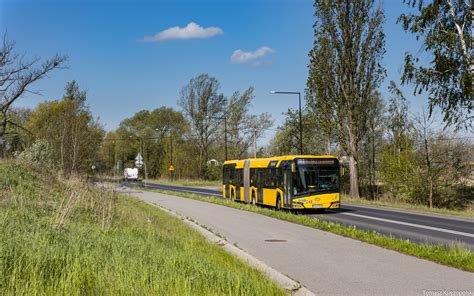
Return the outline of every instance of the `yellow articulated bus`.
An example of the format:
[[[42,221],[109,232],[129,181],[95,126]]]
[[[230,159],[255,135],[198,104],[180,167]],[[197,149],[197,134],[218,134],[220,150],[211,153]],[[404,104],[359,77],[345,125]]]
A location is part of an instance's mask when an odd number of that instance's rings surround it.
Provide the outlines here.
[[[225,161],[223,168],[223,195],[225,199],[249,203],[288,209],[316,209],[339,208],[340,204],[339,182],[340,176],[340,166],[337,158],[332,156],[297,155],[299,156],[283,156],[268,158],[261,158]]]

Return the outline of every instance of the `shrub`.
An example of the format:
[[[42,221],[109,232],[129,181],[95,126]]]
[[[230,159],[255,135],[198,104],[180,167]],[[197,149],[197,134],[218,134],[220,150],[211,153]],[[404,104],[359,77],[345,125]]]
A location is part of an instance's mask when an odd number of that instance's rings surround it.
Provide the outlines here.
[[[51,159],[52,154],[49,143],[44,139],[36,139],[33,144],[20,153],[16,155],[17,159],[23,162],[31,165],[40,166],[44,166],[48,167],[52,166]]]

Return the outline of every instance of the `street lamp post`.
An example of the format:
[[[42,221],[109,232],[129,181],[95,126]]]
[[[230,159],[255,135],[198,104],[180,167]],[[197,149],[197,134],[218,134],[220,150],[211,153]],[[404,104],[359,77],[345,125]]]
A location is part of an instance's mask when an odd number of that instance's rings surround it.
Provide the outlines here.
[[[227,143],[227,118],[226,116],[222,117],[224,118],[224,135],[225,141],[224,139],[225,143],[225,158],[226,162],[228,160]]]
[[[169,130],[170,134],[170,165],[173,165],[173,142],[172,131],[171,129]]]
[[[299,99],[299,136],[300,134],[299,141],[299,145],[300,155],[303,155],[303,151],[302,134],[302,118],[301,99],[301,94],[300,92],[296,92],[278,91],[271,91],[272,94],[297,94]]]

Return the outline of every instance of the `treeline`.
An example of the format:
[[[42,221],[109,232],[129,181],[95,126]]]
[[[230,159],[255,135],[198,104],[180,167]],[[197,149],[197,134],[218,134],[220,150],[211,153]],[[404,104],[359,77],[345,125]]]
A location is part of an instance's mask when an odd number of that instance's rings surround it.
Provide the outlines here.
[[[416,116],[409,116],[405,97],[394,82],[390,82],[391,97],[386,107],[380,93],[380,87],[386,76],[383,60],[385,53],[384,13],[383,7],[373,0],[333,1],[315,0],[314,46],[309,53],[309,58],[305,114],[303,118],[303,139],[298,138],[298,118],[295,111],[289,109],[285,122],[276,135],[272,145],[274,154],[296,153],[297,142],[302,140],[305,145],[304,153],[319,154],[324,153],[335,154],[345,161],[349,170],[348,191],[354,199],[362,196],[375,199],[384,196],[394,199],[432,206],[449,207],[461,207],[474,198],[472,183],[468,176],[472,170],[473,150],[472,142],[454,139],[454,134],[447,132],[451,128],[472,133],[473,115],[472,80],[473,76],[472,31],[470,21],[471,5],[466,1],[404,1],[411,12],[401,14],[397,21],[407,33],[413,33],[422,43],[422,49],[415,55],[409,52],[405,53],[401,83],[413,86],[415,96],[425,95],[428,99],[428,110]],[[440,110],[443,116],[444,128],[439,128],[433,121],[433,110]],[[434,58],[427,64],[421,63],[417,57],[422,52]]]
[[[236,91],[228,99],[220,90],[220,85],[217,79],[206,74],[202,74],[192,79],[180,90],[178,103],[183,111],[179,111],[166,107],[160,107],[154,110],[143,110],[122,121],[116,130],[106,132],[87,107],[87,95],[74,80],[66,85],[64,95],[61,99],[42,103],[34,110],[10,108],[9,117],[16,124],[9,124],[5,132],[5,143],[0,146],[4,157],[17,155],[21,158],[37,159],[57,168],[65,175],[78,174],[105,174],[121,176],[125,167],[135,167],[135,158],[139,152],[144,158],[144,164],[141,170],[142,177],[157,178],[171,176],[170,165],[174,166],[173,178],[182,178],[216,180],[221,178],[222,164],[226,158],[231,159],[249,157],[249,147],[261,137],[265,129],[273,125],[273,121],[268,113],[257,115],[250,114],[251,104],[254,97],[254,90],[251,86],[243,92]]]
[[[174,178],[208,179],[218,180],[221,176],[222,163],[226,158],[231,159],[248,157],[249,146],[263,136],[263,130],[274,124],[269,114],[265,113],[257,116],[250,113],[251,103],[254,97],[254,89],[250,87],[242,93],[236,91],[228,99],[220,90],[220,84],[217,79],[206,74],[202,74],[192,79],[180,90],[178,104],[183,111],[177,111],[171,108],[163,107],[151,111],[143,110],[131,117],[122,121],[117,130],[107,133],[101,148],[102,170],[120,175],[124,167],[134,166],[134,159],[140,151],[145,161],[147,175],[152,178],[169,177],[171,173],[169,169],[171,164],[176,168],[173,172]]]
[[[293,110],[288,110],[285,121],[268,147],[257,152],[252,146],[274,122],[268,113],[257,115],[250,111],[255,89],[251,87],[244,91],[226,95],[221,92],[219,80],[206,74],[198,75],[181,88],[178,99],[179,110],[163,107],[152,110],[143,110],[122,121],[116,130],[106,132],[87,107],[87,95],[74,81],[67,84],[63,98],[42,103],[34,110],[14,108],[13,104],[26,93],[32,92],[31,85],[47,76],[51,72],[66,66],[67,57],[58,55],[41,63],[39,59],[26,60],[15,52],[15,43],[4,37],[0,52],[0,153],[3,158],[17,155],[21,158],[44,159],[67,175],[86,173],[122,174],[123,168],[134,166],[134,158],[140,152],[144,158],[146,171],[150,178],[169,177],[169,166],[174,164],[174,178],[220,179],[221,165],[225,159],[300,153],[297,148],[302,140],[305,154],[333,154],[339,156],[348,169],[343,187],[353,198],[366,197],[372,199],[385,198],[439,207],[461,208],[473,199],[472,174],[473,148],[472,141],[460,138],[451,130],[472,133],[473,123],[472,75],[473,71],[471,8],[467,1],[402,1],[410,6],[409,13],[401,14],[397,21],[407,33],[414,34],[422,43],[421,52],[433,57],[429,63],[420,63],[416,53],[405,53],[400,83],[413,86],[415,96],[427,97],[428,109],[418,114],[410,114],[406,98],[394,82],[390,82],[389,97],[383,99],[380,88],[387,74],[384,67],[385,43],[383,7],[374,0],[333,1],[315,0],[314,46],[310,51],[302,124],[302,139],[299,139],[299,115]],[[433,110],[441,111],[444,124],[434,123]]]
[[[428,116],[425,112],[410,114],[407,99],[392,81],[390,88],[391,94],[386,104],[378,93],[371,110],[371,115],[366,132],[361,140],[355,157],[359,170],[359,186],[361,196],[368,199],[377,200],[381,199],[419,204],[434,207],[461,208],[473,201],[474,191],[472,176],[473,167],[471,162],[474,158],[474,145],[471,137],[461,137],[458,133],[443,128],[441,124]],[[322,127],[309,111],[305,110],[303,117],[303,133],[304,153],[320,155],[337,155],[348,170],[349,165],[346,153],[333,134],[325,134]],[[289,110],[285,121],[270,144],[272,155],[297,154],[299,145],[298,116],[296,112]],[[347,175],[343,183],[343,191],[349,194],[350,184]]]

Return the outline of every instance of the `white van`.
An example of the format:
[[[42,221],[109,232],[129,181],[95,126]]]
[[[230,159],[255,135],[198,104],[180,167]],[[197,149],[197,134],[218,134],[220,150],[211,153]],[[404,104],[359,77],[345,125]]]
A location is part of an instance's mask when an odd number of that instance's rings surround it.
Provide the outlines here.
[[[126,181],[140,181],[138,175],[138,168],[125,168],[124,171],[124,175],[123,180]]]

